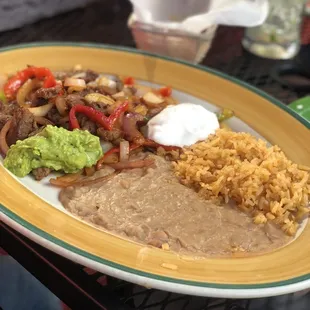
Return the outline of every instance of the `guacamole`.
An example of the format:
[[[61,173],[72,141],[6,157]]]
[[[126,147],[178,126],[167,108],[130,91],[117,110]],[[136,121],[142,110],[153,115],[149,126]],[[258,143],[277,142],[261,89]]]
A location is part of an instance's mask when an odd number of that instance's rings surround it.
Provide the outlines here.
[[[99,138],[91,134],[87,131],[79,130],[70,131],[49,125],[35,136],[33,136],[21,141],[17,141],[16,144],[11,146],[4,161],[4,166],[14,174],[19,177],[23,177],[30,173],[34,168],[46,167],[57,171],[61,170],[67,173],[74,173],[85,167],[90,167],[94,165],[103,154]]]

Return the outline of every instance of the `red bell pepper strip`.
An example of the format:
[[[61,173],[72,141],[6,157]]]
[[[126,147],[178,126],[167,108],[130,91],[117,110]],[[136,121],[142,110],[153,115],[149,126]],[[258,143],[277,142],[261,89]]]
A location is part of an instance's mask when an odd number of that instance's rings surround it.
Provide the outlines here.
[[[49,69],[42,67],[29,67],[17,73],[17,74],[9,79],[4,86],[4,92],[7,98],[9,99],[15,96],[15,95],[17,91],[22,85],[24,83],[29,79],[32,78],[44,79],[44,82],[43,87],[46,88],[53,87],[56,85],[56,81],[52,73]]]
[[[152,147],[156,148],[161,147],[166,151],[168,151],[179,150],[180,148],[181,147],[173,146],[168,146],[156,143],[156,142],[150,139],[145,139],[144,143],[143,145],[145,146]]]
[[[124,112],[128,109],[129,103],[130,102],[126,101],[125,102],[119,105],[108,118],[108,130],[112,130],[116,122]]]
[[[126,77],[123,79],[123,83],[126,85],[134,85],[135,83],[135,81],[133,77]]]
[[[128,107],[128,101],[126,101],[123,103],[115,109],[112,114],[108,117],[103,113],[91,107],[86,106],[82,105],[79,104],[72,107],[69,113],[69,120],[72,131],[74,129],[80,129],[80,126],[77,119],[76,114],[77,113],[81,113],[85,115],[89,118],[103,127],[107,130],[112,130],[115,123],[122,113],[126,111]]]
[[[101,169],[103,163],[105,159],[109,156],[113,154],[121,152],[120,151],[120,147],[116,147],[112,148],[103,155],[98,161],[96,165],[97,170]],[[129,151],[131,151],[141,146],[142,145],[135,144],[131,144],[129,148]]]
[[[159,91],[160,95],[164,97],[169,97],[170,95],[171,97],[172,91],[171,87],[163,87],[159,89]]]
[[[112,154],[121,152],[120,151],[120,147],[116,147],[112,148],[104,154],[104,156],[105,158],[111,155]],[[131,144],[129,148],[129,151],[131,151],[141,146],[142,145],[135,144]]]
[[[109,128],[108,123],[108,117],[104,115],[105,114],[91,107],[86,106],[79,104],[72,107],[69,113],[69,120],[71,129],[80,129],[80,126],[76,116],[76,113],[81,113],[85,115],[92,120],[100,125],[106,129],[108,129]]]
[[[120,152],[120,148],[119,147],[115,147],[110,149],[102,156],[105,158],[113,154],[118,153]]]
[[[47,88],[53,87],[57,84],[56,83],[55,79],[53,75],[49,75],[49,77],[48,75],[44,81],[43,86],[45,88]]]

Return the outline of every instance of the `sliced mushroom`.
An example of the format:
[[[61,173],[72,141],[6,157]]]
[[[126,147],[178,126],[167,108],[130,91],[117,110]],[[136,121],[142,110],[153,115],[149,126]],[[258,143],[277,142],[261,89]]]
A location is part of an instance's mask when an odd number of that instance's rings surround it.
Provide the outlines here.
[[[152,107],[158,106],[159,105],[163,103],[164,103],[164,99],[158,96],[152,92],[147,92],[147,93],[143,95],[143,99],[145,103],[146,104]]]
[[[140,114],[144,116],[146,116],[146,115],[148,111],[147,107],[145,105],[141,104],[137,105],[134,109],[134,112]]]
[[[116,103],[115,102],[111,97],[98,93],[90,93],[85,96],[85,100],[90,103],[91,102],[98,102],[103,103],[108,105],[112,105]]]
[[[117,92],[116,83],[115,81],[111,80],[104,76],[100,76],[97,81],[99,87],[101,87],[104,91],[110,95],[112,95],[116,93]]]
[[[123,93],[124,92],[126,96],[132,96],[136,94],[137,90],[134,86],[129,85],[125,85],[123,89]]]
[[[125,99],[126,97],[125,93],[122,91],[121,91],[117,93],[112,95],[112,97],[116,100]]]
[[[79,73],[75,73],[75,74],[70,77],[72,78],[78,78],[82,79],[85,78],[86,74],[86,72],[77,72]],[[76,71],[78,71],[77,69]]]
[[[118,76],[111,76],[110,79],[116,83],[116,90],[119,92],[123,90],[124,86],[123,82],[121,80]]]
[[[135,84],[135,89],[136,87],[137,91],[135,95],[139,97],[141,97],[145,94],[149,92],[152,92],[152,88],[151,87],[139,84]]]
[[[87,82],[87,87],[93,88],[97,88],[97,86],[98,86],[96,81],[92,81],[88,83]]]
[[[73,87],[79,89],[77,90],[81,90],[85,88],[86,86],[85,80],[80,78],[77,78],[67,77],[64,82],[64,86],[67,87]]]
[[[103,76],[99,76],[97,80],[96,80],[98,84],[98,86],[110,86],[110,82],[109,84],[110,80],[107,77]],[[112,81],[114,86],[116,87],[116,83],[113,81]]]

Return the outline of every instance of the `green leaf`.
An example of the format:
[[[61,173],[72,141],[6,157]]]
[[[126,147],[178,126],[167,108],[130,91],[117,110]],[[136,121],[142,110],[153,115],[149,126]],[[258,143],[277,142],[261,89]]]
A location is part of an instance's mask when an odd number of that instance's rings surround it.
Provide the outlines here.
[[[295,101],[288,105],[288,107],[295,111],[298,114],[310,122],[310,96],[306,96]]]
[[[5,102],[6,102],[6,98],[4,92],[2,91],[0,91],[0,101]]]

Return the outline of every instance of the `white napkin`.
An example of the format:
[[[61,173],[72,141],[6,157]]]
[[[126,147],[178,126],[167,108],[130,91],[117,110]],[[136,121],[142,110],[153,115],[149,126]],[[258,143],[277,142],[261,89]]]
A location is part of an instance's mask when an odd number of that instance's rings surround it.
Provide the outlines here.
[[[269,8],[268,4],[268,0],[168,0],[130,0],[133,5],[133,12],[136,20],[142,22],[169,29],[178,29],[197,34],[211,25],[218,24],[236,26],[252,27],[257,26],[263,23],[267,16]]]

